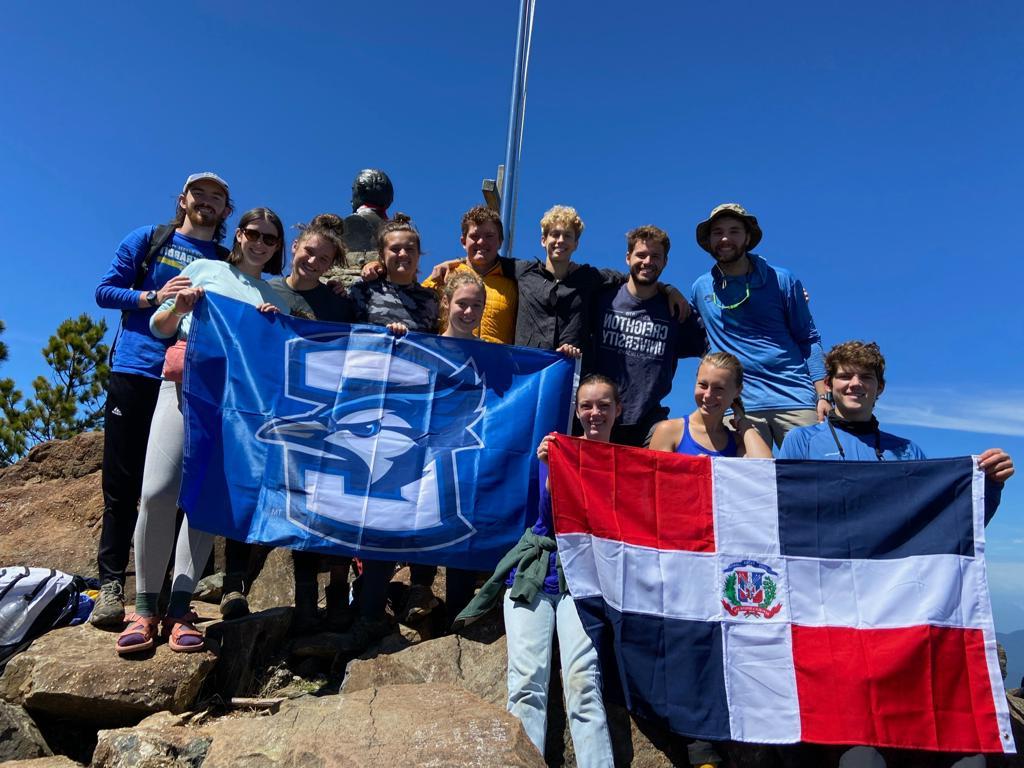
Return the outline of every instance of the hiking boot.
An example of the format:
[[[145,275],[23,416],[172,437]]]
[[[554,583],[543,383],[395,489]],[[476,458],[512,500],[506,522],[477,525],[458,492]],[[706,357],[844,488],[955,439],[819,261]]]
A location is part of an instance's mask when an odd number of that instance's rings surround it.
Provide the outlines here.
[[[420,621],[430,614],[432,610],[438,606],[439,602],[429,586],[415,584],[410,587],[405,605],[399,619],[404,624]]]
[[[355,622],[350,630],[340,635],[338,641],[338,650],[344,654],[355,655],[360,654],[367,650],[371,645],[392,633],[392,625],[386,617],[381,619],[367,619],[360,616]]]
[[[228,620],[238,619],[247,616],[250,612],[246,596],[240,592],[234,591],[224,594],[220,601],[220,612],[223,619]]]
[[[119,581],[110,581],[102,585],[89,619],[90,623],[98,627],[119,627],[123,625],[125,620],[125,600],[123,586]]]

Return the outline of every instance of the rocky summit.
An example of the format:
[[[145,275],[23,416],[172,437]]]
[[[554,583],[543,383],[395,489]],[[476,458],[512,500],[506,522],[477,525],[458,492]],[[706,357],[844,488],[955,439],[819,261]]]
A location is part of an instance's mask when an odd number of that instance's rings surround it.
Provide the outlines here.
[[[393,633],[354,659],[344,654],[341,636],[326,629],[297,637],[292,631],[292,570],[288,552],[273,551],[250,593],[251,616],[222,622],[215,602],[194,601],[209,644],[205,653],[175,654],[165,644],[131,659],[119,658],[113,649],[116,634],[87,624],[51,631],[10,660],[0,676],[0,760],[5,766],[125,768],[267,768],[282,766],[575,766],[558,678],[552,680],[546,756],[538,754],[517,720],[505,711],[506,646],[500,614],[490,614],[458,635],[443,635],[439,617],[432,615],[412,627],[396,625]],[[100,486],[101,432],[36,446],[22,462],[0,471],[0,564],[45,566],[93,577],[102,508]],[[688,764],[685,740],[608,705],[617,765],[656,768]],[[1018,743],[1024,743],[1024,700],[1010,696]],[[408,581],[408,569],[402,569],[392,584],[392,603],[400,606]],[[728,765],[744,768],[763,758],[753,749],[728,757]],[[989,758],[989,766],[1024,765],[1015,757]],[[217,600],[216,578],[207,581],[205,598]],[[444,593],[443,570],[433,586],[439,600]]]

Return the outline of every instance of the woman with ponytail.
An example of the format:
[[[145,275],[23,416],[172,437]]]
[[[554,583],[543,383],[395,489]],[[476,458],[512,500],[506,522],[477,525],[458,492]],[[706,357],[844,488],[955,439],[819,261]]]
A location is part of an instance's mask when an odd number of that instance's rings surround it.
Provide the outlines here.
[[[654,431],[650,444],[650,449],[696,456],[713,456],[759,458],[772,458],[772,451],[745,415],[740,395],[743,384],[743,366],[735,356],[723,351],[704,355],[698,368],[694,393],[697,408],[686,417],[659,422]],[[705,768],[719,764],[721,760],[713,745],[705,741],[691,741],[688,747],[690,765]],[[724,412],[731,407],[733,411],[732,431],[724,425]]]
[[[743,384],[743,368],[739,360],[729,353],[715,352],[704,356],[698,368],[694,393],[697,408],[684,418],[667,420],[657,424],[649,447],[654,450],[677,452],[689,455],[702,455],[757,458],[772,458],[771,450],[746,417],[740,397]],[[727,429],[724,422],[725,411],[731,407],[733,411],[732,430]]]
[[[292,245],[292,260],[291,271],[288,276],[275,278],[270,281],[271,285],[286,297],[291,314],[321,321],[353,323],[355,316],[354,304],[347,296],[338,294],[332,287],[321,282],[321,278],[333,265],[344,265],[346,251],[343,219],[336,214],[324,213],[316,216],[307,224],[297,225],[300,233]]]

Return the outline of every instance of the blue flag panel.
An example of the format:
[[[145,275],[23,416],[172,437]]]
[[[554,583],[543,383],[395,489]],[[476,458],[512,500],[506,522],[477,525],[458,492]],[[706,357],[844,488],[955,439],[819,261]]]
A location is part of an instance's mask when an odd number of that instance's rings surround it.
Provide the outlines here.
[[[552,352],[412,333],[399,339],[379,327],[321,323],[274,314],[262,315],[246,304],[208,293],[195,310],[187,352],[183,404],[187,441],[180,503],[195,527],[235,539],[316,551],[487,570],[516,542],[536,512],[527,495],[536,485],[535,447],[545,433],[567,428],[576,363]]]
[[[920,555],[949,554],[974,557],[971,457],[955,460],[963,465],[960,471],[950,471],[952,460],[934,460],[891,462],[775,461],[781,554],[785,555],[845,559],[891,559]]]
[[[619,611],[600,598],[593,597],[574,600],[581,620],[599,655],[605,695],[622,701],[629,710],[642,717],[663,723],[673,731],[702,739],[725,740],[730,738],[729,710],[723,669],[722,626],[717,622],[696,621]]]

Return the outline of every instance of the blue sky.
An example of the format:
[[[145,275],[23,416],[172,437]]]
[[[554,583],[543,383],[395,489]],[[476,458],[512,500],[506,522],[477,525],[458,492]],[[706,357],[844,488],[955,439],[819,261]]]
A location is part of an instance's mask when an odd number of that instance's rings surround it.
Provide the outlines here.
[[[1022,106],[1024,6],[1014,0],[982,3],[735,3],[725,16],[714,3],[652,2],[630,6],[583,0],[539,0],[531,64],[515,256],[540,255],[538,218],[554,202],[576,205],[587,224],[577,258],[601,266],[622,265],[625,231],[644,222],[662,225],[675,240],[665,278],[685,290],[711,260],[693,241],[693,227],[717,202],[740,201],[758,217],[766,234],[758,253],[798,274],[812,295],[812,310],[827,345],[853,337],[877,341],[887,356],[889,387],[878,408],[884,424],[918,441],[930,456],[963,455],[999,444],[1024,463],[1024,311],[1012,258],[1019,253]],[[212,168],[230,181],[237,211],[268,204],[290,225],[325,210],[347,213],[351,177],[363,166],[383,166],[396,184],[396,209],[412,214],[421,229],[428,263],[457,255],[460,213],[480,200],[480,184],[503,159],[517,3],[452,2],[397,2],[387,5],[339,3],[178,3],[173,6],[16,4],[6,8],[0,41],[6,108],[0,127],[0,151],[6,182],[0,190],[0,223],[7,243],[0,309],[12,357],[0,370],[25,388],[44,369],[39,350],[61,320],[84,311],[118,320],[94,307],[93,292],[121,237],[135,226],[168,220],[185,175]],[[1023,629],[1024,475],[1012,480],[988,536],[994,602],[1000,630]],[[693,365],[682,364],[670,402],[676,415],[688,407]]]

